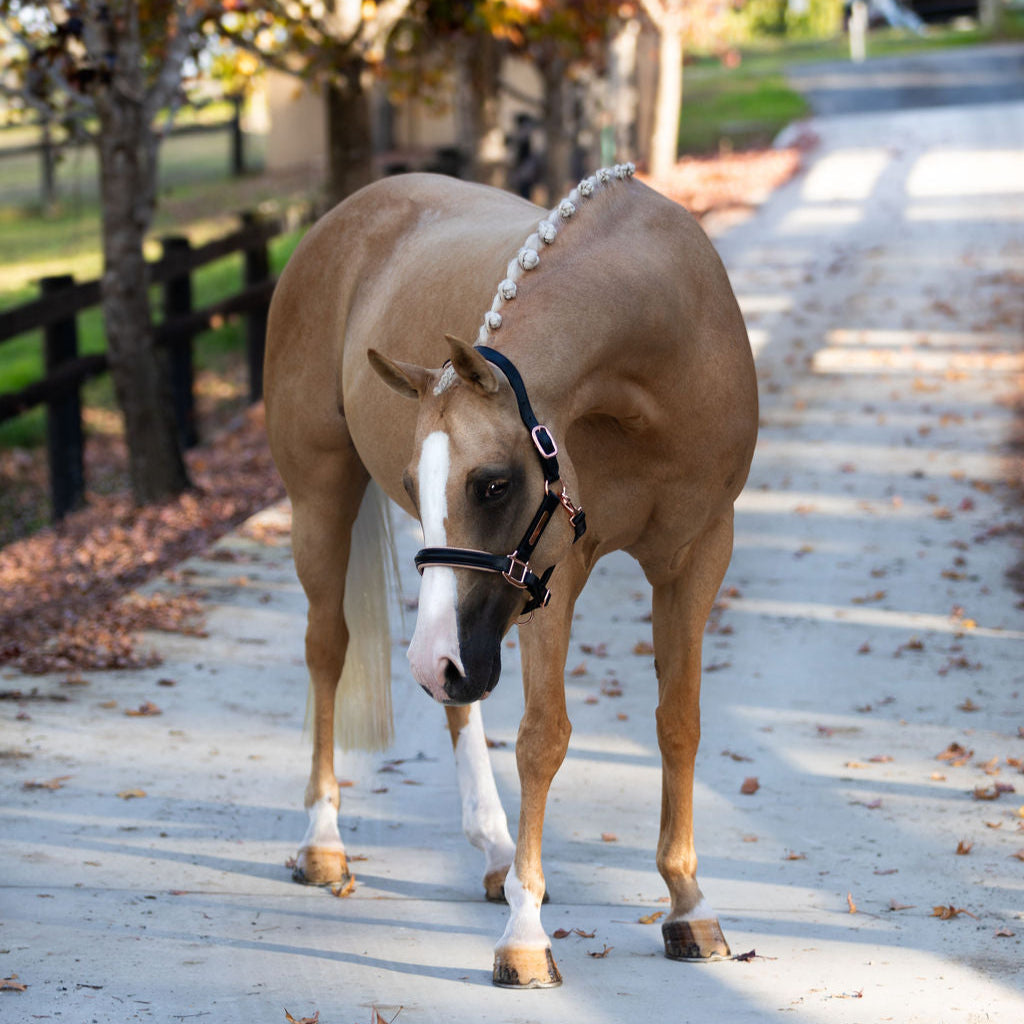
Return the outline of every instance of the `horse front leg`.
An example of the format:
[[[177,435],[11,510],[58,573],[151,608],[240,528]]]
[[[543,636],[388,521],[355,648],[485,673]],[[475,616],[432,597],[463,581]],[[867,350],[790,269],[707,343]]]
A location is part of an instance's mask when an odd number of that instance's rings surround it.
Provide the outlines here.
[[[539,612],[533,622],[520,630],[525,707],[516,742],[517,765],[521,784],[521,808],[514,863],[505,880],[504,891],[510,910],[508,924],[496,947],[492,979],[496,986],[514,988],[545,988],[560,985],[562,980],[552,954],[550,940],[541,924],[540,911],[546,891],[541,859],[543,823],[550,784],[566,756],[571,730],[565,704],[564,675],[573,607],[582,582],[573,588],[567,576],[557,580],[557,589],[549,607]]]
[[[351,532],[368,479],[364,469],[354,459],[340,460],[331,473],[325,457],[318,474],[326,479],[321,493],[309,498],[303,492],[293,497],[293,547],[296,570],[309,602],[304,652],[311,682],[313,744],[311,770],[303,801],[308,814],[308,825],[297,855],[292,877],[305,884],[328,885],[349,880],[346,852],[338,827],[340,793],[334,766],[335,705],[338,685],[348,646],[349,634],[343,611],[346,576],[351,545]]]
[[[658,683],[657,734],[663,762],[663,786],[660,836],[657,851],[657,865],[671,896],[671,910],[662,927],[666,956],[675,960],[703,960],[727,956],[730,952],[716,915],[703,896],[696,879],[697,861],[693,838],[693,799],[694,767],[700,736],[700,705],[702,633],[730,559],[732,547],[732,515],[715,523],[691,548],[680,576],[670,581],[653,585],[653,633]]]
[[[479,702],[468,706],[445,708],[454,750],[457,776],[462,806],[462,826],[470,844],[483,852],[485,859],[484,886],[487,899],[493,902],[504,902],[503,886],[516,849],[508,829],[507,818],[499,797],[488,752]]]

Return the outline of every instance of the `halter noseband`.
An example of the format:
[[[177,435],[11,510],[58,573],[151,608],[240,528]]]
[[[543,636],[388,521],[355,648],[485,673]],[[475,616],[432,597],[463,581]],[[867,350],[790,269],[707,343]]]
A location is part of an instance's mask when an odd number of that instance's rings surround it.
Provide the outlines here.
[[[561,479],[556,455],[558,448],[548,428],[540,424],[532,410],[522,378],[514,365],[507,357],[489,347],[477,345],[477,349],[487,360],[502,370],[513,390],[522,421],[529,432],[541,464],[545,480],[544,494],[539,507],[519,543],[511,554],[503,556],[476,550],[447,547],[425,547],[416,554],[414,561],[420,574],[426,566],[441,566],[473,569],[501,574],[508,583],[529,592],[530,599],[523,611],[524,615],[548,604],[550,597],[547,583],[554,568],[554,564],[539,576],[530,569],[529,560],[554,511],[561,505],[565,509],[574,530],[574,543],[585,533],[586,525],[583,509],[573,504],[564,487],[556,494],[550,487]]]

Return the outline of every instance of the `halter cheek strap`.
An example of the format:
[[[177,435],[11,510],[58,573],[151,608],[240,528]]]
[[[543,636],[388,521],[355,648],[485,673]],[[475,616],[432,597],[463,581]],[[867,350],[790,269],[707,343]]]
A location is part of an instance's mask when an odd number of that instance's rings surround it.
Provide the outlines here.
[[[529,591],[530,599],[524,609],[524,614],[547,605],[550,598],[547,582],[554,568],[554,564],[538,576],[530,567],[529,560],[553,514],[560,505],[564,508],[574,529],[574,543],[585,533],[586,525],[583,509],[574,504],[563,486],[557,494],[551,487],[561,479],[557,459],[558,448],[548,428],[540,424],[534,413],[521,377],[513,363],[501,353],[485,346],[477,346],[478,351],[505,374],[516,398],[520,416],[530,434],[541,464],[545,480],[544,497],[519,543],[511,554],[502,556],[476,550],[446,547],[429,547],[421,549],[415,556],[415,564],[420,573],[428,566],[444,566],[500,573],[512,586]]]

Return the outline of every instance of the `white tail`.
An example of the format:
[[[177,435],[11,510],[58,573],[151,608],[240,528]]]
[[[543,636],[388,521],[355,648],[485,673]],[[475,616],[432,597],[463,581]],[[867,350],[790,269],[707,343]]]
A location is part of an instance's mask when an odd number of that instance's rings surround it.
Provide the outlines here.
[[[335,702],[335,734],[337,743],[345,750],[377,751],[387,748],[394,738],[391,696],[391,642],[389,597],[398,580],[397,559],[392,534],[390,508],[387,498],[376,483],[372,482],[367,487],[353,531],[344,602],[344,613],[349,633],[349,642]]]

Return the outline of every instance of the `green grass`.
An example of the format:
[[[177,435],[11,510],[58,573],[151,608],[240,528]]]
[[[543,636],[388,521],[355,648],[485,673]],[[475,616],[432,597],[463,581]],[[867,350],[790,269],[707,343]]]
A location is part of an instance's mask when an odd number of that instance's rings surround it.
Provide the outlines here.
[[[34,331],[0,344],[0,393],[17,390],[43,377],[41,331]],[[245,345],[243,320],[231,319],[223,327],[200,334],[194,342],[195,368],[199,371],[207,369],[221,372]],[[195,272],[193,279],[193,306],[199,308],[237,292],[242,288],[243,262],[242,254],[234,254]],[[33,448],[45,442],[45,410],[40,407],[0,425],[0,448],[11,447]],[[103,352],[106,346],[101,309],[93,308],[82,313],[78,319],[79,351],[82,355]],[[115,406],[112,384],[107,375],[87,383],[83,389],[83,405],[112,410]],[[275,238],[270,245],[271,267],[273,273],[279,273],[302,236],[302,229]],[[2,296],[0,303],[8,307],[34,297],[35,289],[23,288]],[[151,297],[154,318],[158,323],[162,315],[162,296],[159,288],[154,288]]]
[[[679,144],[681,154],[708,153],[724,147],[742,148],[769,144],[783,127],[808,113],[806,101],[786,82],[785,69],[797,64],[849,59],[849,44],[845,35],[825,40],[794,40],[766,38],[740,48],[740,65],[729,69],[714,55],[696,55],[688,59],[684,72],[684,89]],[[981,29],[964,30],[932,26],[924,37],[896,29],[872,30],[867,43],[868,58],[911,54],[935,49],[966,46],[992,41]],[[1005,38],[1024,38],[1024,10],[1008,12]]]

